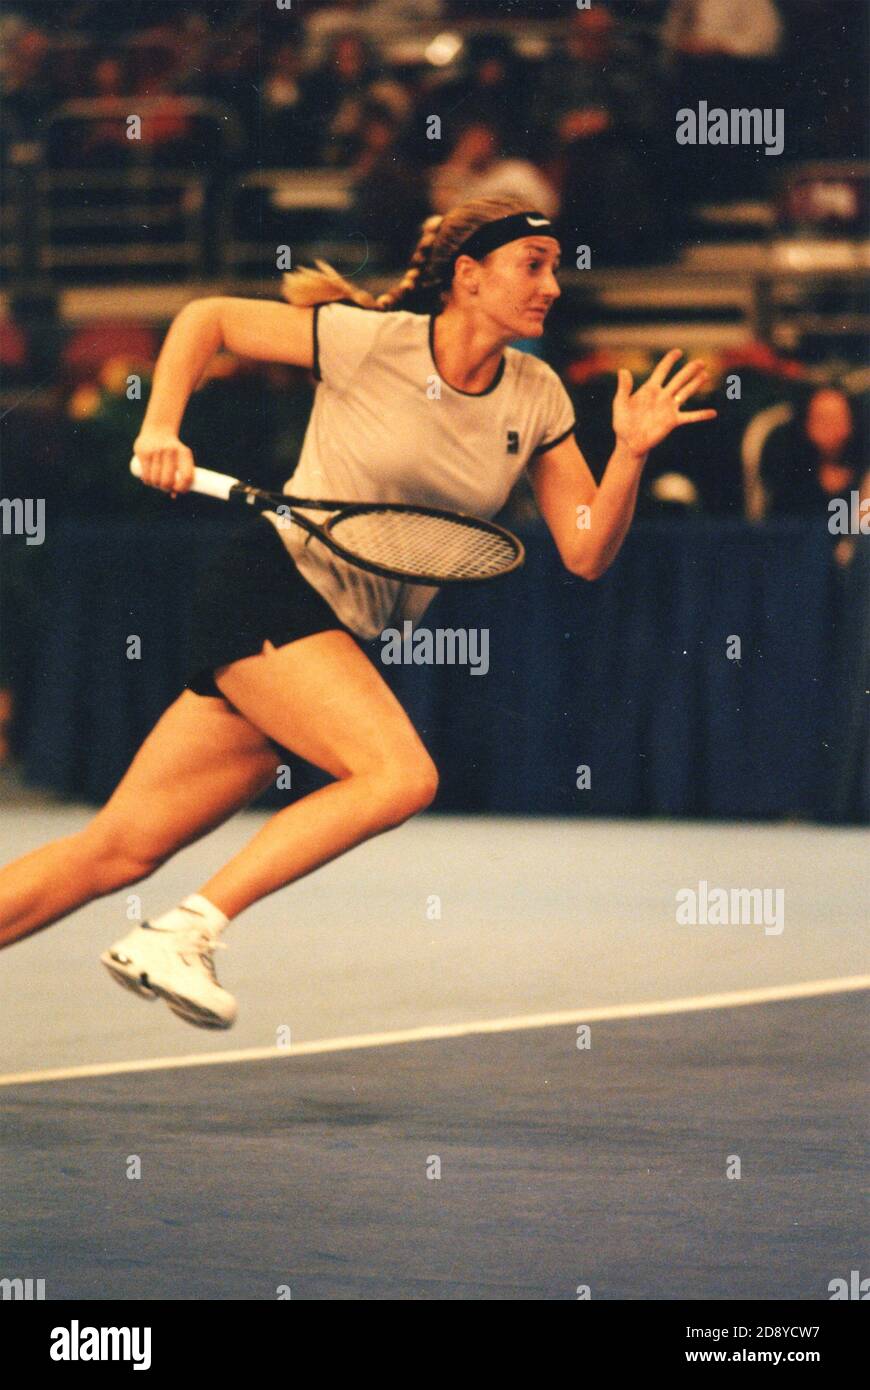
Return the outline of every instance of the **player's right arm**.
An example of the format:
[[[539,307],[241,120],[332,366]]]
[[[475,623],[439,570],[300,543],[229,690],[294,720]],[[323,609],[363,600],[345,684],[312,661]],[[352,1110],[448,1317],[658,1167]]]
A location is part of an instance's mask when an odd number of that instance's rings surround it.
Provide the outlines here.
[[[313,309],[272,302],[217,296],[190,301],[173,320],[157,360],[149,400],[140,433],[134,443],[134,452],[142,463],[142,481],[176,493],[188,490],[192,481],[194,462],[191,451],[179,440],[178,433],[187,403],[211,358],[222,349],[250,358],[311,368],[314,360]]]

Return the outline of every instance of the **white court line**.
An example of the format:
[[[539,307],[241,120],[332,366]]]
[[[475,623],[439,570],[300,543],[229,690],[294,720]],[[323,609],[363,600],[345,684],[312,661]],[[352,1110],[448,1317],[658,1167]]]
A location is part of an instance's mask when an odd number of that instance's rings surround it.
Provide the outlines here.
[[[71,1079],[305,1056],[437,1040],[611,1020],[628,1019],[761,1004],[870,989],[870,975],[837,978],[669,1000],[476,1021],[320,1040],[288,1045],[117,1062],[97,1063],[74,1067],[0,1075],[0,1087]]]

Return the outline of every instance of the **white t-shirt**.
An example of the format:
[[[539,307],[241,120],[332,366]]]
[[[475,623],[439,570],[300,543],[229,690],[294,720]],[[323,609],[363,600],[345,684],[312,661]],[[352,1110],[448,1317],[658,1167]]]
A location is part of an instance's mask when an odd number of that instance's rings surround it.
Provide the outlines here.
[[[315,375],[319,382],[299,462],[283,491],[302,497],[439,506],[488,519],[500,511],[531,456],[571,435],[575,424],[572,402],[556,373],[538,358],[508,346],[492,384],[484,393],[467,393],[451,387],[439,375],[432,352],[433,317],[401,311],[381,312],[333,302],[314,309]],[[342,622],[363,639],[375,638],[385,627],[418,620],[438,589],[381,578],[346,563],[286,518],[266,512],[305,579],[322,594]],[[305,513],[317,522],[323,514]]]

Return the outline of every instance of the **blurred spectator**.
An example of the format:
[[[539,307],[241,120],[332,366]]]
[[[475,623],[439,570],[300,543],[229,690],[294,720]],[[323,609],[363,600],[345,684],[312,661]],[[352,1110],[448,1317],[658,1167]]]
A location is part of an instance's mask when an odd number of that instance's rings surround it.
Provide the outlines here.
[[[710,109],[784,107],[783,92],[771,87],[781,70],[774,64],[784,42],[784,29],[775,0],[672,0],[661,33],[662,43],[672,56],[679,106],[696,110],[703,99]],[[680,147],[680,162],[697,188],[697,198],[716,200],[764,191],[774,163],[759,146],[698,145]]]
[[[27,13],[26,6],[19,2],[14,11],[10,7],[0,13],[0,76],[5,75],[11,60],[14,47],[23,35],[27,33],[35,24],[35,16],[31,22]]]
[[[471,199],[486,197],[506,197],[517,198],[550,217],[555,217],[558,211],[558,198],[553,187],[538,168],[528,160],[504,157],[501,150],[499,132],[495,126],[481,121],[475,121],[461,129],[452,152],[447,161],[433,170],[431,182],[431,202],[435,211],[445,213],[456,204]]]
[[[470,36],[466,44],[459,73],[430,86],[423,99],[425,115],[436,114],[440,116],[446,137],[450,140],[458,122],[465,124],[478,120],[495,125],[499,129],[505,150],[511,154],[527,152],[531,142],[528,66],[519,59],[511,41],[502,35],[482,33]],[[424,142],[431,153],[437,142]]]
[[[135,35],[135,42],[123,44],[129,63],[132,90],[139,92],[155,83],[158,89],[191,96],[207,96],[209,66],[213,49],[228,38],[236,47],[240,73],[251,37],[243,22],[244,16],[217,13],[208,16],[188,1],[183,4],[174,4],[165,10],[152,11],[150,7],[140,16],[148,25]],[[248,94],[241,89],[230,102],[232,106],[245,104]],[[223,28],[218,26],[217,19],[223,19]]]
[[[412,102],[407,90],[396,78],[379,74],[373,50],[363,37],[353,32],[346,32],[336,38],[324,63],[311,74],[308,86],[308,96],[322,132],[318,161],[335,166],[347,166],[360,154],[365,110],[368,103],[377,102],[389,108],[397,120],[404,121],[410,115]]]
[[[217,30],[203,77],[202,90],[206,96],[224,103],[237,113],[243,125],[250,155],[255,159],[267,164],[268,160],[261,157],[259,148],[261,109],[261,65],[263,56],[258,29],[255,24],[235,24]]]
[[[299,43],[294,40],[281,43],[269,56],[262,88],[262,126],[260,160],[265,165],[292,167],[307,167],[315,162],[318,149],[319,118],[317,108],[311,100],[303,77]]]
[[[38,28],[29,26],[17,16],[5,16],[0,57],[0,116],[11,125],[17,139],[34,139],[40,135],[45,114],[57,99],[50,61],[50,41],[48,35]]]
[[[575,13],[567,30],[564,48],[544,65],[534,109],[541,124],[540,145],[554,152],[547,171],[560,191],[566,235],[591,248],[593,265],[667,259],[672,252],[672,226],[677,217],[672,200],[673,149],[665,143],[666,107],[662,82],[650,58],[632,50],[620,21],[603,5]]]
[[[782,25],[775,0],[672,0],[662,28],[662,42],[679,53],[694,58],[728,58],[745,61],[774,57],[779,50],[783,35]]]
[[[630,40],[619,17],[599,3],[593,9],[575,12],[568,24],[564,44],[542,66],[534,111],[550,139],[554,136],[565,146],[608,131],[617,131],[626,138],[642,140],[657,133],[666,114],[662,84],[653,59]]]
[[[315,10],[307,16],[305,26],[306,40],[309,44],[318,45],[334,41],[337,36],[351,33],[364,34],[369,27],[366,12],[369,0],[332,0],[332,2]]]
[[[98,54],[93,60],[83,96],[95,105],[92,118],[58,122],[51,135],[51,160],[58,168],[75,161],[90,166],[116,166],[138,156],[150,156],[159,162],[185,162],[201,152],[198,146],[196,122],[186,109],[186,99],[167,89],[171,78],[149,71],[134,84],[127,54],[114,52]],[[141,115],[141,131],[138,139],[130,139],[128,131],[128,117],[132,114]],[[137,111],[136,97],[149,99],[154,105]]]
[[[412,30],[418,30],[420,23],[439,19],[445,10],[443,0],[370,0],[368,12],[375,23],[404,26]]]
[[[388,32],[393,38],[398,34],[419,34],[420,25],[438,19],[443,11],[443,0],[334,0],[305,18],[306,43],[316,48],[326,43],[338,34],[352,31],[374,37],[379,33]]]
[[[59,166],[75,163],[98,165],[115,164],[126,159],[129,149],[126,124],[117,107],[118,98],[130,94],[130,81],[125,58],[117,53],[103,53],[94,58],[84,89],[79,95],[94,102],[95,118],[87,122],[59,123],[52,136],[53,162]],[[106,112],[103,118],[99,114],[102,109]]]
[[[170,77],[155,74],[139,80],[136,95],[149,99],[154,105],[143,115],[140,144],[144,152],[152,155],[156,162],[168,164],[186,164],[203,156],[209,163],[216,152],[214,140],[209,141],[207,129],[200,127],[188,111],[185,98],[170,91]]]
[[[767,515],[800,514],[826,515],[829,501],[841,497],[848,500],[851,491],[858,488],[866,464],[858,421],[849,398],[839,389],[825,386],[812,393],[797,417],[771,434],[764,448],[761,460],[761,478],[768,500]]]
[[[373,103],[364,110],[361,134],[361,149],[353,168],[355,194],[352,215],[355,222],[368,239],[383,246],[386,263],[392,265],[405,264],[419,233],[419,225],[428,213],[425,187],[419,172],[405,154],[400,142],[401,127],[389,108]]]

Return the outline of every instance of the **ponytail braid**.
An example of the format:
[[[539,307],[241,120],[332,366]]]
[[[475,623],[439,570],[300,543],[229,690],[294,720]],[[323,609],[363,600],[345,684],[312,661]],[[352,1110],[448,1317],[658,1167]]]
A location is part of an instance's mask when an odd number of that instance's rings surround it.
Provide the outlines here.
[[[407,270],[396,286],[380,295],[376,301],[378,309],[391,310],[398,308],[402,301],[413,295],[418,290],[433,288],[428,276],[433,251],[444,217],[436,214],[426,219],[422,226],[421,234]]]
[[[390,289],[377,296],[353,284],[328,264],[319,260],[315,261],[316,269],[303,268],[283,274],[282,294],[291,304],[308,307],[347,299],[363,308],[382,311],[395,310],[423,295],[435,299],[449,292],[448,271],[459,248],[470,235],[485,223],[525,210],[525,204],[515,199],[488,198],[470,201],[455,208],[446,214],[430,216],[422,225],[421,233],[408,267],[399,281]]]

